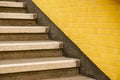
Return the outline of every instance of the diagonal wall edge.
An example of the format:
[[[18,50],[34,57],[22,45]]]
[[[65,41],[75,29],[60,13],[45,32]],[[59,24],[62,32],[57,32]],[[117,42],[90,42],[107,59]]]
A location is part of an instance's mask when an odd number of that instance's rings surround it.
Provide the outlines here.
[[[50,38],[56,40],[65,42],[64,43],[64,49],[63,51],[65,56],[77,58],[81,60],[81,64],[80,73],[83,75],[95,78],[98,80],[110,80],[95,64],[78,48],[63,32],[48,18],[47,15],[44,14],[32,1],[33,0],[16,0],[18,1],[22,1],[27,2],[27,12],[33,13],[37,13],[38,17],[37,22],[39,26],[43,25],[48,26],[50,27],[50,31],[49,34]]]

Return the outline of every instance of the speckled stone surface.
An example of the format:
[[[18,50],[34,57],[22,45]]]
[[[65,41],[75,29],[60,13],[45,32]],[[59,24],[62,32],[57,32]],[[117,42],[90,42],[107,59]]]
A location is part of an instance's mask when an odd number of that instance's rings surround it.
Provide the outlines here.
[[[72,77],[66,77],[58,78],[46,79],[42,79],[45,80],[97,80],[95,79],[83,76],[70,76]]]

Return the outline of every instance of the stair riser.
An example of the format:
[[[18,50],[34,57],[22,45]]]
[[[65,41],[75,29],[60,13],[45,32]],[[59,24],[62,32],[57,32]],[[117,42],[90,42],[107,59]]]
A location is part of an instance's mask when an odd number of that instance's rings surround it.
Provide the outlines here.
[[[0,19],[0,26],[36,26],[37,24],[36,25],[36,20],[35,19],[31,20],[17,19]]]
[[[19,34],[15,33],[17,34],[0,34],[0,41],[31,41],[34,40],[34,41],[38,40],[36,41],[41,40],[48,40],[49,38],[48,39],[48,34],[36,34],[38,33],[34,34],[29,34],[25,33],[27,34],[21,34],[23,33]]]
[[[0,75],[0,80],[38,80],[52,78],[63,77],[74,76],[79,75],[79,69],[77,68],[67,68],[69,69],[65,69],[51,70],[44,71],[30,72],[20,73],[8,74],[4,74]]]
[[[31,50],[27,51],[12,51],[0,52],[0,60],[11,59],[16,59],[29,58],[38,58],[42,57],[40,58],[45,57],[58,57],[62,56],[62,50],[57,49],[59,50],[56,49],[54,50],[34,50],[36,51],[33,50],[29,51]],[[0,78],[0,80],[1,80],[1,79]]]
[[[26,12],[25,8],[10,8],[0,7],[0,12],[4,12],[15,13],[26,13]]]

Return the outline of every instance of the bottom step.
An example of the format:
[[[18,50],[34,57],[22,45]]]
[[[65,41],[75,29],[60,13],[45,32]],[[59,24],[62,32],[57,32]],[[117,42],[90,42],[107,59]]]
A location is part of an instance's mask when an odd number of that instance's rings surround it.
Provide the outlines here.
[[[63,77],[75,76],[79,75],[79,68],[64,68],[66,69],[62,69],[48,70],[37,71],[27,72],[18,73],[6,74],[0,74],[0,80],[40,80],[49,79]]]
[[[59,78],[47,79],[43,79],[46,80],[96,80],[88,77],[80,76],[74,76],[72,77]]]
[[[80,63],[79,59],[68,58],[64,57],[54,57],[50,58],[37,58],[25,59],[21,59],[7,60],[1,60],[0,63],[0,74],[5,74],[12,73],[23,72],[34,71],[47,70],[56,69],[71,68],[79,67],[80,66],[79,62]]]
[[[64,77],[75,76],[79,75],[79,72],[80,60],[78,59],[63,57],[53,57],[49,58],[35,58],[25,59],[21,59],[5,60],[1,60],[0,63],[0,80],[37,80],[46,79],[53,78]]]

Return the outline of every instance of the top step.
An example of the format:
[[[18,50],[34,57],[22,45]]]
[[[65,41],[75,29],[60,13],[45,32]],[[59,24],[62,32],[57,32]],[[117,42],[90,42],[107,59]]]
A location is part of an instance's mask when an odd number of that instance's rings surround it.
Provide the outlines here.
[[[1,1],[17,1],[15,0],[0,0]]]
[[[24,8],[26,6],[24,2],[18,2],[6,1],[0,1],[0,7],[11,7]]]

